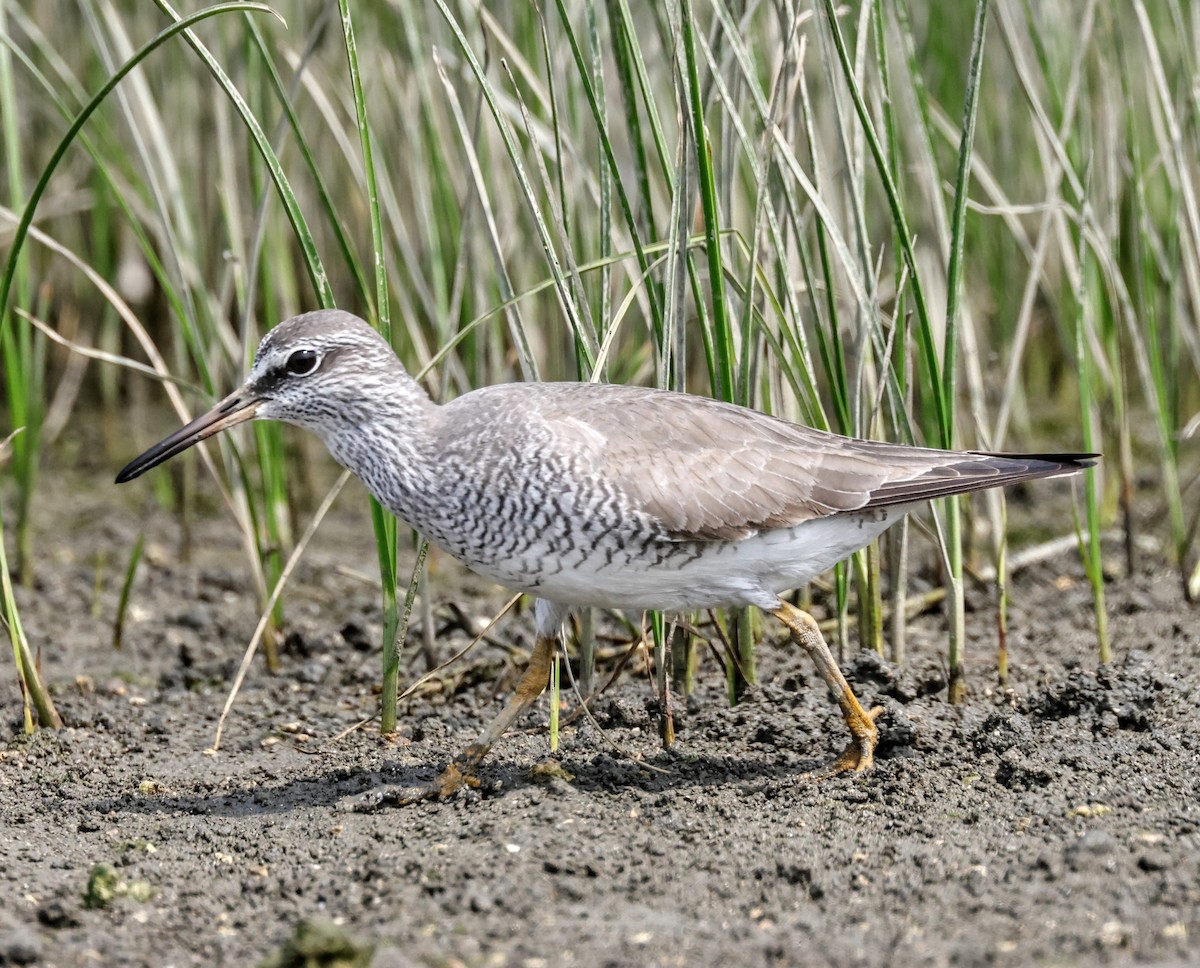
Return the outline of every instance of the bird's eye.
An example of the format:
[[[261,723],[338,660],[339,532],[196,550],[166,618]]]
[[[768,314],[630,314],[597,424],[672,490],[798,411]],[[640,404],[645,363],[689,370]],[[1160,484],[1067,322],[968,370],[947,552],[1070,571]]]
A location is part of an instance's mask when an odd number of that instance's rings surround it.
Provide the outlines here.
[[[302,349],[294,352],[288,357],[285,366],[287,373],[295,375],[305,375],[311,373],[317,368],[320,358],[316,351],[309,349]]]

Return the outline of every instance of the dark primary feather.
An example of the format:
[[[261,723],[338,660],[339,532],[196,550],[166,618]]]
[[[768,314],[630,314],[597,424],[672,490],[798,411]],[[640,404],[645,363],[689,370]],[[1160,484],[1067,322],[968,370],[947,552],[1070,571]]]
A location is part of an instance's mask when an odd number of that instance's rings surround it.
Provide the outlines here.
[[[1026,480],[1069,474],[1095,465],[1098,454],[1012,454],[977,452],[954,453],[933,451],[949,458],[962,455],[962,460],[943,464],[912,480],[889,482],[872,492],[868,507],[882,507],[949,496],[954,494],[1015,484]]]

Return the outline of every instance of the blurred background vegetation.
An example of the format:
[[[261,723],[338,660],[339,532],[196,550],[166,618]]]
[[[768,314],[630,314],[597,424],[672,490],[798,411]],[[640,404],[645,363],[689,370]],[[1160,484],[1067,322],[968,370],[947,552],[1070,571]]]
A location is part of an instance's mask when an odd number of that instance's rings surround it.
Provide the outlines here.
[[[0,255],[5,261],[0,409],[3,471],[5,618],[21,671],[33,670],[7,581],[29,582],[39,562],[27,524],[40,473],[58,461],[52,445],[74,416],[95,422],[104,448],[86,462],[102,479],[169,426],[239,383],[260,335],[289,314],[335,303],[379,324],[437,400],[497,381],[589,378],[659,385],[717,396],[843,433],[983,450],[1103,450],[1107,459],[1073,490],[1075,516],[1032,514],[1015,544],[1076,535],[1095,594],[1099,655],[1105,657],[1104,578],[1136,567],[1140,547],[1172,563],[1189,596],[1198,598],[1196,413],[1200,412],[1200,204],[1196,199],[1198,10],[1177,1],[1051,4],[1012,0],[958,4],[603,0],[233,3],[217,6],[101,0],[0,0]],[[952,699],[961,685],[963,580],[992,574],[1002,658],[1009,560],[1003,496],[935,508],[933,534],[900,528],[838,570],[822,594],[841,639],[902,655],[910,546],[930,548],[946,590]],[[259,424],[207,464],[241,530],[264,607],[294,543],[297,510],[316,504],[289,431]],[[753,675],[753,619],[720,617],[731,690]],[[152,484],[186,524],[195,506],[201,457],[190,455]],[[395,527],[375,515],[391,637],[399,626]],[[667,630],[656,624],[661,669]]]

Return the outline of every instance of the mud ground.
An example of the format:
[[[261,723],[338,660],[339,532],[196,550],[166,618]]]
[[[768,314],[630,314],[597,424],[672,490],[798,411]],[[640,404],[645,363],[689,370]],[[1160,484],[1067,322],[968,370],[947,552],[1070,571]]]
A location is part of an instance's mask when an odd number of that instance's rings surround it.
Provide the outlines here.
[[[345,494],[299,571],[287,608],[290,635],[277,676],[256,663],[232,712],[220,753],[206,753],[235,668],[257,619],[234,526],[218,516],[197,525],[193,560],[180,561],[175,520],[153,505],[150,487],[115,494],[100,471],[92,488],[42,500],[36,583],[19,600],[68,728],[24,738],[11,662],[0,667],[0,963],[52,966],[245,966],[281,952],[304,919],[325,918],[377,966],[871,965],[1180,965],[1200,962],[1200,753],[1191,715],[1200,678],[1200,616],[1182,600],[1177,578],[1150,555],[1107,587],[1115,660],[1097,668],[1089,591],[1071,552],[1017,576],[1010,615],[1010,688],[996,688],[994,614],[985,592],[970,594],[970,700],[958,708],[944,702],[945,621],[936,611],[915,620],[905,667],[862,654],[845,667],[861,698],[887,707],[875,772],[818,784],[803,777],[843,744],[839,715],[805,657],[775,638],[760,654],[760,682],[735,709],[723,702],[723,676],[704,654],[694,701],[678,713],[676,746],[662,751],[652,690],[636,662],[596,706],[597,727],[583,720],[564,729],[557,771],[533,770],[548,759],[545,697],[482,768],[483,787],[451,801],[371,814],[348,810],[367,790],[428,779],[496,713],[530,640],[531,616],[512,613],[439,687],[404,704],[400,737],[385,742],[372,727],[338,735],[377,709],[378,620],[370,526],[355,495]],[[455,610],[485,620],[508,596],[437,559],[433,579],[439,660],[469,641]],[[111,626],[128,551],[142,528],[148,536],[122,651],[111,649]],[[84,900],[96,865],[109,867],[113,898]],[[614,653],[629,636],[616,620],[598,622]],[[401,676],[410,681],[425,670],[425,658],[410,646]]]

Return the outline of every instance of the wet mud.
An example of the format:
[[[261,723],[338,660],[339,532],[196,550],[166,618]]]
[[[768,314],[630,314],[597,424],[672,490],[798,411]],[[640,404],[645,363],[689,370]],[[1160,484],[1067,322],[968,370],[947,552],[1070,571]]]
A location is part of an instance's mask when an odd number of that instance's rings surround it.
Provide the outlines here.
[[[344,732],[377,709],[379,624],[369,523],[351,498],[322,530],[295,578],[278,675],[256,662],[229,718],[221,751],[208,752],[225,695],[258,616],[233,525],[217,518],[198,523],[193,560],[182,562],[171,516],[104,491],[71,501],[70,528],[50,519],[40,525],[38,579],[21,593],[22,614],[68,728],[24,738],[12,666],[0,694],[0,964],[246,966],[279,953],[302,921],[319,918],[373,965],[1184,965],[1200,959],[1200,752],[1191,722],[1200,676],[1200,615],[1183,601],[1176,576],[1152,558],[1107,586],[1115,659],[1097,667],[1088,587],[1071,553],[1018,575],[1009,618],[1012,673],[1006,690],[995,685],[995,614],[985,592],[973,592],[968,616],[970,696],[961,707],[944,702],[945,620],[935,611],[914,621],[906,666],[860,653],[845,668],[863,702],[885,705],[875,772],[814,784],[804,774],[836,754],[845,742],[838,712],[808,661],[774,628],[759,657],[760,682],[730,709],[719,668],[704,654],[693,699],[677,705],[675,747],[664,752],[657,734],[657,703],[640,661],[633,661],[593,710],[564,729],[558,754],[549,755],[545,697],[481,768],[481,786],[450,801],[366,814],[350,808],[372,789],[427,781],[497,712],[531,642],[531,615],[509,614],[459,665],[402,706],[400,735],[385,741],[374,726]],[[432,578],[437,660],[469,642],[465,627],[494,613],[508,596],[437,558]],[[121,652],[112,651],[110,627],[127,552],[143,527],[148,541]],[[426,670],[426,656],[410,644],[401,676],[411,681]],[[609,653],[629,637],[619,622],[600,620]]]

